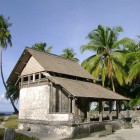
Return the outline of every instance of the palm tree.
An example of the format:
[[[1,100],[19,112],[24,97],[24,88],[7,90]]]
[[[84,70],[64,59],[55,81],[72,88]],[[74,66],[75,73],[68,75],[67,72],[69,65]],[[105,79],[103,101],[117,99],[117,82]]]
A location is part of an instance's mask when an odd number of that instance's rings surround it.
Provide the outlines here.
[[[99,25],[98,28],[89,33],[90,34],[86,37],[91,40],[90,41],[88,44],[81,47],[81,51],[83,52],[87,50],[89,50],[95,52],[96,50],[96,54],[91,56],[85,60],[83,61],[82,66],[90,72],[96,79],[100,79],[101,77],[102,85],[103,86],[105,85],[105,81],[109,81],[110,84],[111,82],[112,89],[115,93],[115,81],[116,81],[121,85],[125,84],[124,83],[124,80],[126,77],[125,71],[123,66],[122,63],[122,59],[124,56],[124,52],[120,50],[121,45],[123,45],[129,41],[131,40],[128,38],[124,38],[120,40],[118,40],[118,34],[124,30],[122,28],[118,26],[111,29],[110,27],[106,27],[104,28],[103,26]]]
[[[75,58],[76,54],[72,48],[67,48],[63,50],[63,54],[61,54],[62,57],[76,61],[80,61],[79,60],[78,58]]]
[[[7,86],[4,79],[2,65],[2,49],[6,49],[8,45],[11,46],[12,46],[12,44],[10,30],[8,29],[12,24],[8,22],[9,20],[9,18],[5,19],[2,14],[1,16],[0,14],[0,52],[1,58],[0,63],[1,75],[4,86],[7,92],[8,92]],[[9,94],[9,98],[14,109],[15,113],[18,113],[18,111],[14,104],[14,103],[10,95]]]
[[[12,83],[8,83],[7,86],[7,92],[5,94],[6,99],[9,99],[11,97],[14,102],[17,101],[18,101],[19,97],[19,90],[18,86]]]
[[[131,52],[127,54],[126,55],[126,60],[127,58],[126,62],[128,66],[129,64],[129,68],[128,77],[126,81],[126,83],[132,82],[133,80],[138,79],[140,80],[140,50],[139,50],[135,52]]]
[[[42,51],[48,53],[50,53],[53,47],[51,46],[50,46],[46,49],[47,44],[42,42],[40,43],[34,43],[36,44],[32,45],[32,49],[33,48],[37,50]]]

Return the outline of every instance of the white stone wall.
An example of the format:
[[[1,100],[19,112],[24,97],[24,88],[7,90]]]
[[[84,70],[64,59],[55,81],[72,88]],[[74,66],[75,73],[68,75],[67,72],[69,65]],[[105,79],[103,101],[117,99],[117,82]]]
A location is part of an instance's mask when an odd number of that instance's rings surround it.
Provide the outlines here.
[[[19,109],[19,119],[24,119],[41,120],[48,120],[49,106],[49,94],[50,94],[49,92],[50,90],[48,85],[44,85],[42,86],[30,87],[26,88],[22,88],[20,91]]]
[[[52,121],[68,121],[73,119],[73,115],[68,113],[63,114],[55,113],[52,114],[51,112],[49,115],[49,103],[50,91],[50,87],[47,85],[41,85],[43,86],[30,87],[26,88],[22,88],[20,91],[19,108],[19,119],[39,120]]]

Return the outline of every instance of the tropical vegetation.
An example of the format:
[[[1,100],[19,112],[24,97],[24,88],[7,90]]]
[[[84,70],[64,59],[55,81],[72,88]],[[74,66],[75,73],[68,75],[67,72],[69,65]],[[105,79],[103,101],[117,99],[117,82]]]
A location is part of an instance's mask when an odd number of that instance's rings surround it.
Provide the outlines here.
[[[32,46],[33,49],[41,51],[48,53],[50,53],[53,47],[51,46],[49,46],[46,50],[47,44],[46,43],[40,42],[41,43],[36,43],[33,45]]]
[[[81,52],[83,52],[87,50],[92,51],[93,51],[93,55],[88,57],[87,59],[83,61],[82,66],[93,75],[96,80],[94,81],[106,87],[110,88],[114,91],[115,91],[129,97],[132,99],[129,105],[132,106],[138,106],[139,103],[140,105],[140,41],[136,42],[126,37],[122,39],[118,40],[118,36],[123,30],[122,28],[118,26],[113,28],[108,27],[104,27],[100,24],[96,29],[89,33],[87,37],[90,40],[88,44],[86,45],[81,46]]]
[[[115,93],[115,83],[118,82],[121,86],[124,85],[125,79],[126,79],[126,75],[125,70],[122,64],[122,60],[125,54],[126,53],[120,50],[120,45],[122,45],[130,41],[129,37],[128,39],[127,37],[120,40],[118,40],[118,34],[124,30],[120,27],[119,26],[117,27],[112,28],[108,27],[104,27],[100,25],[99,24],[98,28],[89,33],[88,37],[90,40],[90,42],[88,44],[81,47],[81,51],[83,52],[87,50],[96,51],[96,54],[91,56],[85,60],[82,64],[82,66],[90,72],[97,80],[101,79],[102,83],[102,86],[105,86],[105,83],[110,84],[112,87],[112,89]]]
[[[63,50],[63,54],[60,55],[63,57],[71,60],[78,61],[80,60],[74,56],[76,56],[76,54],[72,48],[67,48]]]
[[[12,46],[11,35],[9,28],[9,27],[13,24],[9,23],[9,18],[5,19],[3,15],[0,15],[0,58],[1,56],[0,61],[0,68],[2,80],[4,86],[7,92],[7,94],[9,94],[8,91],[7,86],[4,79],[2,64],[2,50],[7,48],[8,46]],[[15,113],[18,113],[18,111],[15,105],[14,106],[14,101],[12,99],[10,95],[8,95],[9,98],[12,105],[14,109]]]

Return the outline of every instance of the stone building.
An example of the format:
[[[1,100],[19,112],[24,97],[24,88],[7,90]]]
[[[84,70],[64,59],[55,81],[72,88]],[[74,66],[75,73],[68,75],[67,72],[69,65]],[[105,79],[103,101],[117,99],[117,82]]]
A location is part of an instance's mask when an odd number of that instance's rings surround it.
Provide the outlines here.
[[[81,130],[87,131],[88,128],[88,134],[95,130],[95,126],[96,123],[92,122],[89,113],[89,106],[91,102],[96,101],[99,103],[99,110],[98,119],[101,123],[103,119],[103,110],[102,101],[107,101],[111,104],[112,101],[116,101],[117,105],[116,116],[118,116],[120,110],[119,105],[120,101],[124,100],[128,100],[128,98],[113,92],[98,85],[93,83],[93,77],[82,67],[75,61],[69,60],[59,56],[38,51],[30,48],[26,48],[22,54],[6,82],[19,83],[20,88],[19,109],[19,129],[24,129],[30,128],[31,131],[40,131],[48,133],[53,133],[61,135],[65,135],[67,137],[73,137],[79,133],[83,133]],[[110,106],[109,115],[109,119],[112,120],[112,110]],[[89,127],[92,128],[89,132]]]

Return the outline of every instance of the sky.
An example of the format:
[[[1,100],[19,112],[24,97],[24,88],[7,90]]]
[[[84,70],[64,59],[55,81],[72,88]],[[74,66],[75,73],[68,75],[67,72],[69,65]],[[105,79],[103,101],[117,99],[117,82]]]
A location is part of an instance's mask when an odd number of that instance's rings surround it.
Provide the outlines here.
[[[81,54],[80,50],[80,46],[87,44],[89,40],[85,38],[93,29],[97,28],[99,24],[106,26],[114,27],[115,26],[121,26],[124,30],[124,32],[120,34],[119,38],[128,37],[136,40],[136,35],[140,35],[140,7],[140,0],[0,0],[0,13],[6,17],[10,17],[9,22],[13,23],[10,29],[12,37],[13,46],[11,48],[9,47],[3,51],[3,68],[5,79],[7,79],[20,56],[26,46],[31,47],[34,43],[45,42],[49,45],[53,45],[52,53],[60,55],[62,54],[62,50],[68,47],[74,49],[77,54],[77,57],[81,62],[95,52],[88,51],[82,54]],[[0,79],[0,111],[13,111],[11,104],[7,101],[4,97],[5,90],[2,83],[1,76]]]

